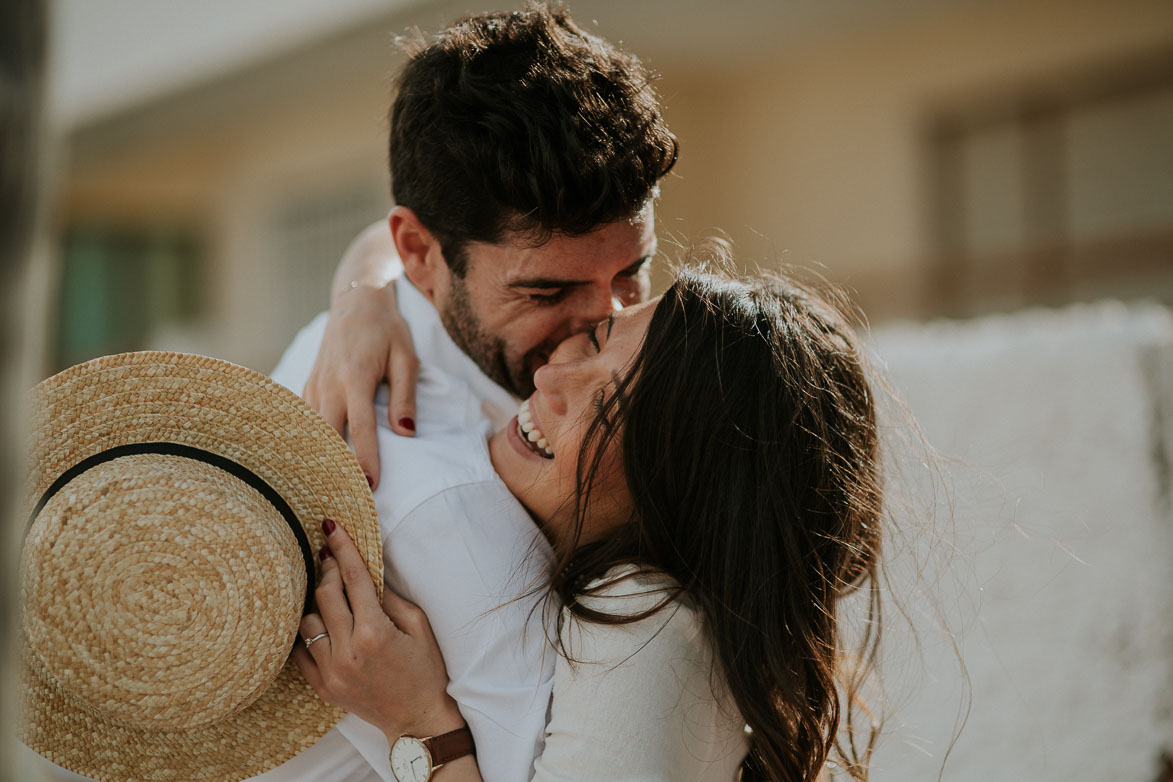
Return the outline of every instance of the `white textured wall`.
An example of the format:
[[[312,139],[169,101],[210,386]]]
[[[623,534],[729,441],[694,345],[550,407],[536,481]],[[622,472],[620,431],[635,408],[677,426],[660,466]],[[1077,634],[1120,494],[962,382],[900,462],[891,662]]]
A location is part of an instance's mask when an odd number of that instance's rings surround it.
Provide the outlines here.
[[[905,559],[894,566],[894,578],[919,631],[922,662],[899,619],[892,620],[886,670],[896,695],[909,699],[891,722],[874,766],[876,781],[935,779],[953,731],[962,686],[956,660],[932,609],[941,609],[957,640],[972,681],[972,711],[944,770],[946,780],[1153,781],[1162,749],[1173,752],[1173,318],[1160,307],[1104,304],[1055,311],[1031,311],[970,322],[891,327],[875,335],[874,348],[932,445],[954,461],[941,462],[948,494],[939,496],[934,519],[940,540],[929,548],[924,530],[908,531],[920,552],[934,551],[918,582]],[[904,468],[914,486],[912,508],[923,507],[926,484],[914,457]]]

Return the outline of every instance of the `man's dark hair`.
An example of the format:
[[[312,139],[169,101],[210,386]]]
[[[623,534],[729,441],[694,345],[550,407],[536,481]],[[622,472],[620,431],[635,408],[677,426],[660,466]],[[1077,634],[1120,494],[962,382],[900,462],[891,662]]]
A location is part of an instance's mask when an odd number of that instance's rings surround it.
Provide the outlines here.
[[[506,232],[525,232],[536,246],[554,234],[581,235],[605,224],[635,217],[654,194],[658,182],[675,164],[678,146],[661,115],[649,75],[637,58],[578,28],[563,10],[536,5],[519,12],[478,15],[457,23],[414,52],[399,79],[398,93],[391,110],[390,159],[394,200],[411,209],[440,242],[451,271],[459,277],[466,273],[466,242],[499,242]]]

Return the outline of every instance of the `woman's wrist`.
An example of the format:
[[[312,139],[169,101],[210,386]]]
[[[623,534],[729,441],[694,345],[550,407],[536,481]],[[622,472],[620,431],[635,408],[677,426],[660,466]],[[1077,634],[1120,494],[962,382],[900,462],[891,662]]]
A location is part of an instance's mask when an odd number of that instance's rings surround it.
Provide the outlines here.
[[[380,296],[384,296],[393,302],[395,295],[395,286],[396,278],[378,274],[370,274],[336,284],[331,293],[331,308],[336,307],[344,302],[351,294],[360,290],[368,291]]]
[[[429,738],[467,727],[467,723],[461,713],[455,700],[449,696],[445,695],[443,702],[437,704],[435,709],[419,714],[408,723],[398,722],[381,726],[390,746],[401,736],[406,735],[421,738]]]
[[[331,301],[357,287],[382,288],[402,274],[403,268],[386,222],[380,221],[370,226],[358,235],[345,252],[334,275],[331,290]]]
[[[475,755],[468,755],[449,762],[436,769],[431,778],[437,782],[455,782],[459,780],[481,780],[481,778]]]

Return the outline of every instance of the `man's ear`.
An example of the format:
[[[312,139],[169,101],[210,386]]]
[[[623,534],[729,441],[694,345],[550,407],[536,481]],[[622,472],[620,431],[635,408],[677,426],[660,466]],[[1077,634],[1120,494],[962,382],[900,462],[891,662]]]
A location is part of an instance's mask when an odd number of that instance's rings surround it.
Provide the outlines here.
[[[449,271],[439,242],[422,223],[412,209],[397,205],[391,211],[388,219],[391,234],[408,279],[436,305],[440,306],[436,297],[445,298],[449,285]]]

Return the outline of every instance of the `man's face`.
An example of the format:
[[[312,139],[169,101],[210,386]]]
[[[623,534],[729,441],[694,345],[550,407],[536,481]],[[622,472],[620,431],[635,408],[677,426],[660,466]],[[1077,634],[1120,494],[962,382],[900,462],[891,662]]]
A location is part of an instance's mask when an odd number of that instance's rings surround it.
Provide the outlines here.
[[[533,376],[563,339],[583,331],[607,317],[613,309],[645,301],[650,293],[649,263],[656,251],[653,208],[649,205],[636,220],[607,224],[583,236],[569,237],[557,234],[542,246],[534,247],[522,236],[513,236],[498,244],[470,243],[466,246],[468,262],[464,278],[452,276],[435,302],[448,333],[490,378],[519,397],[527,397],[534,392]]]

